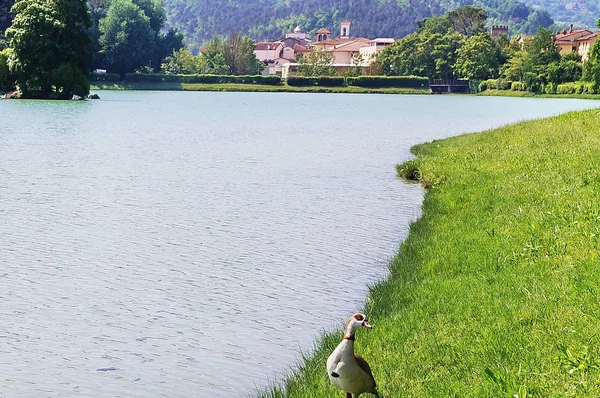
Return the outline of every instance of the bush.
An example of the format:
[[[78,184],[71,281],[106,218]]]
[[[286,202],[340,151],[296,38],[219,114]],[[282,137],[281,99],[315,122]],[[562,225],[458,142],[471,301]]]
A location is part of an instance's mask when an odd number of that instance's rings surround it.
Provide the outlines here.
[[[111,82],[116,82],[120,81],[120,75],[116,73],[92,73],[88,75],[88,80],[94,82],[102,81]]]
[[[557,92],[557,86],[555,83],[551,83],[551,82],[543,86],[543,92],[547,94],[556,94]]]
[[[593,83],[588,83],[584,84],[582,92],[584,94],[596,94],[597,92],[597,91]]]
[[[130,73],[126,75],[126,80],[130,82],[171,82],[190,83],[213,84],[233,83],[242,84],[276,85],[281,83],[281,79],[277,76],[249,75],[236,76],[232,75],[213,75],[209,74],[189,75],[159,74]]]
[[[507,90],[511,88],[511,86],[512,82],[502,79],[497,79],[496,82],[496,88],[499,90]]]
[[[316,77],[311,77],[293,76],[289,76],[286,81],[289,86],[312,86],[316,85],[317,79]]]
[[[321,77],[317,77],[316,85],[320,86],[329,87],[336,87],[343,86],[345,83],[345,78],[343,77],[335,77],[323,76]]]
[[[478,90],[480,92],[486,91],[488,88],[487,81],[483,81],[479,83]]]
[[[495,79],[488,79],[484,82],[486,82],[488,89],[497,89],[497,80]]]
[[[571,83],[568,83],[564,84],[559,84],[557,87],[556,92],[559,94],[574,94],[576,93],[576,89],[575,84]]]
[[[511,90],[514,91],[524,91],[524,88],[522,83],[520,82],[512,82],[511,86]]]
[[[584,85],[582,84],[575,84],[575,93],[578,94],[582,94],[584,90]]]
[[[0,52],[0,93],[5,93],[10,91],[15,88],[15,76],[10,72],[8,64],[9,52],[10,50],[6,49]]]
[[[355,86],[367,88],[385,87],[408,88],[429,88],[429,82],[428,78],[415,76],[360,76],[358,77],[347,77],[347,84],[350,86]]]

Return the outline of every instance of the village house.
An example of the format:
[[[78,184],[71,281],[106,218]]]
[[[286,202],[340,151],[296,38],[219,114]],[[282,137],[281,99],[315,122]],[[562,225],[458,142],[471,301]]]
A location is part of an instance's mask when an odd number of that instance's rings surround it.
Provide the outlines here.
[[[556,35],[555,41],[560,50],[561,55],[574,52],[578,54],[578,47],[579,43],[577,40],[585,36],[587,36],[593,33],[592,31],[586,29],[582,29],[574,30],[572,23],[569,30],[565,29],[562,33]]]
[[[351,21],[344,20],[340,22],[340,36],[332,39],[332,32],[326,29],[320,29],[315,32],[315,41],[311,40],[310,35],[302,31],[301,27],[296,27],[293,32],[286,34],[286,38],[271,42],[257,42],[254,52],[258,59],[266,65],[263,74],[276,74],[286,78],[297,71],[298,61],[300,57],[313,50],[321,50],[333,53],[333,67],[337,69],[342,70],[357,66],[368,67],[374,60],[376,55],[389,45],[394,43],[394,38],[378,38],[373,40],[365,38],[351,38],[350,33]]]

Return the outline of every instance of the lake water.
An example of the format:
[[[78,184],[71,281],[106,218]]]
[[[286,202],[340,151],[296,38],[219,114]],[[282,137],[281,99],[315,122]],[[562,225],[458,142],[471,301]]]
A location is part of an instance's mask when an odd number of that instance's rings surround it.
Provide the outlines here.
[[[417,143],[577,109],[596,107],[598,102],[588,101],[481,97],[255,93],[106,92],[100,101],[72,102],[0,101],[0,397],[245,397],[290,369],[302,351],[309,351],[320,331],[340,327],[350,314],[362,308],[368,285],[387,276],[386,264],[406,234],[409,223],[418,217],[423,193],[419,185],[406,183],[395,177],[395,165],[410,157],[409,147]]]

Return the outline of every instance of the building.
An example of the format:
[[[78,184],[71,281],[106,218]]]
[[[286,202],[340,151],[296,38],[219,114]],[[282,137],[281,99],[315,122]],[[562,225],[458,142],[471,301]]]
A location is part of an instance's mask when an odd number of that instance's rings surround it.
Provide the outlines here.
[[[597,39],[600,32],[594,32],[590,34],[576,39],[576,45],[578,54],[582,57],[582,61],[584,62],[588,59],[591,48]]]
[[[506,25],[493,25],[490,30],[490,36],[493,38],[500,37],[498,36],[504,35],[508,37],[508,26]]]
[[[577,40],[583,37],[591,35],[593,32],[589,30],[585,29],[574,30],[572,23],[569,30],[565,29],[561,34],[557,34],[555,41],[558,46],[560,50],[561,55],[574,52],[578,53],[578,47],[580,43]]]

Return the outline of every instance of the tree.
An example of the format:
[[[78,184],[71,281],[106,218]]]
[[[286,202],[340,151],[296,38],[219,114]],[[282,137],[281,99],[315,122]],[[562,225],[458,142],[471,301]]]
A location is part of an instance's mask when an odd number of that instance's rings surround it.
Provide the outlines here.
[[[222,47],[222,53],[229,68],[229,73],[233,75],[244,75],[259,74],[262,68],[254,53],[254,41],[248,36],[242,35],[237,32],[234,32],[229,35],[227,40]]]
[[[0,51],[0,93],[5,93],[14,89],[15,85],[15,80],[13,75],[10,71],[8,62],[10,57],[11,49],[7,49]]]
[[[101,51],[105,58],[106,65],[109,70],[120,74],[123,80],[126,73],[132,72],[138,67],[150,64],[154,43],[155,34],[150,25],[150,19],[141,8],[130,0],[113,0],[108,10],[106,17],[100,21],[100,39]]]
[[[334,56],[331,52],[320,49],[315,49],[301,58],[298,68],[298,74],[302,76],[330,76],[335,75],[335,70],[333,66]]]
[[[457,50],[461,44],[463,37],[455,31],[449,30],[446,34],[432,33],[428,31],[412,34],[398,40],[379,54],[378,59],[385,74],[390,75],[414,75],[432,78],[451,78],[455,76],[454,66],[457,55]]]
[[[161,70],[166,73],[177,74],[193,74],[198,73],[199,69],[199,65],[198,58],[193,56],[193,54],[187,49],[184,48],[173,52],[174,53],[170,56],[165,57],[163,64],[161,66]]]
[[[487,14],[483,9],[471,6],[463,6],[447,13],[447,16],[450,22],[452,29],[465,36],[472,36],[485,31],[485,23],[487,19]]]
[[[480,33],[466,39],[457,51],[456,70],[458,75],[464,77],[471,79],[485,79],[497,76],[498,70],[498,54],[489,34],[485,33]]]
[[[204,51],[200,54],[198,64],[199,73],[206,74],[214,74],[219,75],[229,73],[229,67],[222,52],[222,49],[224,45],[220,37],[213,37],[213,38]]]
[[[9,63],[12,71],[15,75],[16,82],[24,97],[59,98],[69,98],[74,94],[84,96],[89,92],[89,85],[86,78],[91,60],[90,39],[87,30],[91,25],[91,20],[84,0],[18,0],[10,10],[16,14],[11,27],[5,31],[12,51]],[[63,74],[68,69],[68,75]]]
[[[540,28],[535,36],[523,44],[523,49],[516,52],[514,56],[509,61],[508,66],[504,71],[506,78],[510,80],[517,80],[522,82],[527,90],[532,91],[539,91],[545,83],[560,83],[559,65],[561,58],[559,49],[555,42],[555,36],[551,31]]]
[[[596,91],[600,89],[600,41],[596,41],[593,45],[588,55],[588,59],[584,65],[584,72],[583,77],[585,81],[591,82],[593,86]]]

